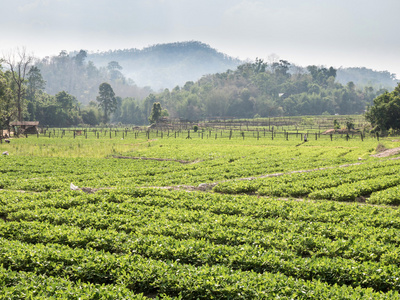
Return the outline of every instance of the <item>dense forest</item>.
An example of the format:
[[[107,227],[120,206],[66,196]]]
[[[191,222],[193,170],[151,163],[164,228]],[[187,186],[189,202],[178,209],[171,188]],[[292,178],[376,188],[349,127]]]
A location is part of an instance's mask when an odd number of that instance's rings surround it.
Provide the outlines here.
[[[110,61],[103,67],[98,67],[91,61],[87,61],[87,51],[81,50],[74,55],[70,55],[65,51],[61,51],[58,56],[47,57],[34,62],[34,66],[39,70],[43,79],[46,83],[44,90],[49,94],[54,95],[61,91],[66,91],[77,98],[81,104],[86,105],[97,97],[99,85],[104,82],[108,82],[113,85],[115,92],[122,97],[134,97],[140,99],[144,98],[152,91],[148,88],[140,88],[129,79],[127,79],[121,72],[122,68],[117,61]]]
[[[9,128],[11,122],[16,120],[21,121],[39,121],[41,125],[45,125],[62,127],[67,126],[75,126],[81,124],[96,125],[110,121],[105,115],[112,112],[121,107],[123,97],[135,97],[135,99],[144,99],[152,90],[138,87],[128,79],[120,72],[121,68],[117,62],[109,62],[107,67],[98,68],[90,61],[86,62],[87,52],[82,50],[72,57],[63,50],[58,56],[48,57],[39,60],[27,54],[26,49],[20,49],[0,59],[0,99],[1,127]],[[100,86],[106,82],[112,83],[112,93],[118,93],[118,97],[113,98],[115,105],[108,105],[109,111],[103,108],[104,101],[98,99]],[[141,119],[140,123],[144,123],[146,119]]]
[[[197,41],[190,41],[155,45],[141,49],[136,48],[120,50],[111,50],[106,52],[88,53],[87,59],[100,67],[107,67],[110,61],[117,61],[122,67],[121,71],[126,77],[131,79],[139,86],[143,87],[147,86],[156,91],[166,88],[172,89],[178,85],[182,86],[188,81],[196,81],[205,75],[224,72],[229,69],[234,70],[239,66],[246,62],[219,52],[208,45]],[[368,86],[378,89],[384,88],[390,90],[394,88],[399,81],[395,79],[395,75],[387,71],[377,71],[363,67],[342,68],[342,67],[337,69],[336,81],[344,85],[351,81],[356,85],[361,88]],[[292,63],[289,67],[288,72],[292,74],[296,73],[299,67]],[[72,56],[76,55],[80,52],[76,51],[69,54]],[[268,59],[269,64],[274,63]],[[278,57],[274,55],[269,55],[272,57]]]
[[[147,124],[155,106],[165,116],[193,121],[216,118],[242,118],[330,114],[363,114],[376,97],[393,89],[398,81],[388,72],[378,72],[363,68],[338,69],[312,65],[303,68],[284,60],[265,61],[257,58],[255,61],[242,63],[234,68],[204,75],[196,80],[189,80],[182,84],[155,92],[149,87],[141,88],[123,74],[123,68],[118,60],[111,60],[104,66],[99,67],[89,59],[86,51],[82,50],[74,53],[61,52],[56,56],[37,59],[27,56],[25,52],[15,53],[11,56],[2,58],[0,68],[0,103],[1,125],[7,128],[12,120],[37,120],[41,125],[58,126],[96,125],[109,123],[120,124]],[[159,64],[172,64],[168,59],[173,53],[177,58],[177,63],[198,48],[203,48],[209,52],[211,48],[195,42],[162,45],[146,48],[151,53],[159,52],[160,56]],[[129,57],[132,51],[123,50],[110,53],[116,56],[99,55],[108,59],[121,58],[122,54]],[[212,52],[222,61],[238,62],[213,50]],[[206,66],[209,57],[205,56],[203,60]],[[188,48],[182,52],[178,51],[181,47]],[[139,55],[145,55],[142,49]],[[197,56],[198,63],[202,60]]]
[[[336,81],[337,69],[331,68],[309,66],[305,69],[297,67],[297,72],[293,73],[289,72],[290,68],[290,63],[284,60],[280,60],[269,65],[259,58],[255,62],[242,64],[234,71],[229,70],[225,72],[206,76],[195,82],[187,82],[182,88],[176,87],[171,91],[167,89],[157,95],[151,95],[145,99],[143,107],[146,114],[151,106],[147,102],[158,102],[169,111],[170,116],[191,120],[196,120],[210,118],[247,118],[260,117],[335,114],[362,114],[368,105],[372,104],[374,98],[383,93],[384,89],[375,90],[372,86],[360,89],[351,81],[344,86]]]

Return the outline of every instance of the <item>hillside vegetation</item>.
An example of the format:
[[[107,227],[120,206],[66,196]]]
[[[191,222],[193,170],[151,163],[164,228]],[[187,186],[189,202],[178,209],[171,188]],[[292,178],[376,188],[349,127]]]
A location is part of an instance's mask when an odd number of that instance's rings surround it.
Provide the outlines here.
[[[196,81],[204,75],[223,72],[229,69],[234,69],[244,62],[228,56],[212,48],[208,45],[197,41],[182,42],[154,45],[140,50],[136,48],[88,54],[88,59],[94,62],[95,65],[102,66],[106,66],[111,61],[117,61],[123,69],[122,72],[126,77],[130,78],[139,86],[149,86],[155,91],[166,88],[172,88],[178,85],[182,85],[187,81]]]
[[[106,52],[88,53],[88,60],[92,61],[97,67],[107,67],[108,63],[112,61],[116,61],[122,66],[121,73],[125,76],[133,80],[140,87],[148,86],[156,91],[166,88],[172,89],[178,85],[182,86],[188,81],[198,81],[202,76],[212,74],[224,72],[228,70],[235,70],[237,66],[244,64],[246,61],[231,57],[226,54],[219,52],[208,45],[198,41],[190,41],[162,44],[158,44],[141,49],[136,48],[111,50]],[[394,88],[398,82],[395,75],[387,71],[378,71],[362,67],[352,67],[350,68],[342,67],[337,70],[337,81],[344,85],[351,81],[362,89],[366,86],[371,86],[375,89],[384,88],[390,90]],[[293,62],[289,68],[289,73],[294,74],[300,69],[306,73],[306,68],[294,65]],[[70,55],[77,55],[77,51]]]
[[[134,49],[110,51],[105,53],[88,54],[86,50],[70,53],[62,50],[59,55],[31,61],[26,71],[26,78],[21,78],[20,85],[13,83],[12,79],[16,73],[0,67],[1,84],[6,92],[1,94],[4,127],[9,127],[10,122],[16,119],[37,120],[43,125],[58,126],[72,126],[80,124],[98,125],[106,120],[113,123],[132,124],[147,124],[154,103],[159,102],[164,116],[192,121],[214,118],[244,118],[305,115],[363,114],[376,97],[388,90],[392,90],[397,81],[394,75],[386,71],[378,72],[364,68],[338,69],[312,65],[303,68],[285,60],[272,60],[268,63],[261,59],[250,62],[243,62],[219,52],[204,43],[190,42],[155,45],[141,50]],[[97,100],[100,84],[108,83],[115,96],[112,112],[106,111]],[[138,79],[143,80],[151,79],[157,85],[148,86],[151,82],[138,83]],[[133,81],[128,75],[134,73],[135,77]],[[106,112],[111,118],[103,118]]]
[[[346,84],[351,81],[355,83],[358,86],[370,86],[376,89],[385,88],[391,90],[396,87],[396,86],[400,81],[396,79],[396,75],[391,73],[387,71],[377,71],[363,67],[353,67],[349,68],[339,68],[337,72],[337,81],[342,84]]]
[[[115,62],[111,62],[104,67],[98,67],[91,61],[87,61],[87,52],[82,50],[72,55],[62,50],[58,56],[47,57],[36,61],[35,65],[40,72],[45,82],[45,86],[44,90],[50,95],[54,95],[62,91],[64,91],[76,97],[79,102],[86,105],[91,101],[97,98],[100,83],[107,82],[112,83],[113,88],[120,97],[133,97],[142,99],[149,94],[150,89],[144,89],[139,87],[123,75],[120,71],[120,66]]]
[[[146,102],[153,102],[157,101],[167,108],[171,116],[183,118],[189,120],[197,120],[207,118],[247,118],[260,117],[333,114],[362,114],[368,105],[372,104],[373,99],[385,90],[376,90],[372,87],[358,88],[353,82],[343,85],[334,80],[338,70],[331,68],[309,66],[305,69],[299,68],[295,73],[291,73],[291,64],[283,59],[269,65],[259,58],[254,62],[242,64],[234,71],[229,70],[225,72],[204,76],[196,82],[187,82],[182,88],[176,87],[171,91],[167,89],[156,95],[151,95],[145,100],[146,107],[151,107]]]

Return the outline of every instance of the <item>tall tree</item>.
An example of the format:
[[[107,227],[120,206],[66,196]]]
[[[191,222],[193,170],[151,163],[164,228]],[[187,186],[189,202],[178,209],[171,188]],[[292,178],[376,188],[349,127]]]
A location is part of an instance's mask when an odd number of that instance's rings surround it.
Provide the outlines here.
[[[87,56],[87,52],[84,50],[80,50],[80,52],[74,57],[75,61],[78,66],[83,66],[84,62],[84,60],[85,60]]]
[[[46,81],[43,78],[39,68],[36,66],[32,66],[27,74],[27,96],[29,100],[34,100],[34,94],[39,91],[44,91],[46,85]]]
[[[161,116],[162,112],[161,104],[158,102],[154,103],[153,104],[152,109],[150,115],[148,119],[151,124],[153,123],[157,123],[159,120]]]
[[[9,129],[10,129],[10,125],[11,120],[14,116],[15,112],[14,98],[11,90],[9,80],[10,82],[10,72],[3,73],[1,69],[1,64],[0,66],[0,126],[2,129],[3,125]]]
[[[36,116],[37,98],[39,98],[41,93],[43,93],[46,85],[46,81],[42,77],[40,70],[37,66],[32,66],[27,74],[27,96],[26,94],[27,102],[27,108],[29,115],[29,120],[32,121],[36,120]]]
[[[115,94],[110,84],[109,84],[105,82],[99,86],[99,96],[95,99],[99,102],[99,106],[103,109],[104,113],[104,123],[107,123],[109,119],[109,114],[115,111],[117,107],[117,100],[115,96]]]
[[[114,80],[122,79],[124,78],[123,74],[119,71],[123,69],[122,68],[119,64],[119,63],[115,61],[112,61],[108,63],[107,68],[109,71],[110,75],[110,79],[116,81]]]
[[[17,118],[19,121],[23,121],[24,100],[25,94],[25,87],[24,85],[25,77],[28,71],[29,67],[33,60],[33,56],[27,53],[26,48],[24,47],[22,48],[18,48],[17,47],[15,51],[11,51],[4,55],[3,54],[3,59],[4,63],[8,65],[10,69],[12,79],[16,86],[16,98]]]

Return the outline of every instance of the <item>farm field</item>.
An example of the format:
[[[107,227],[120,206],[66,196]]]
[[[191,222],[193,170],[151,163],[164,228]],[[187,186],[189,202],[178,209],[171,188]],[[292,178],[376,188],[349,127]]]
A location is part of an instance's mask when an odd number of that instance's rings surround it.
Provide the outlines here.
[[[379,144],[389,148],[400,147],[400,141],[393,137],[384,139],[334,136],[311,135],[305,144],[300,135],[248,133],[243,134],[209,130],[199,133],[183,131],[178,133],[154,132],[150,133],[118,132],[76,136],[69,132],[64,135],[45,135],[11,139],[11,144],[0,144],[0,151],[10,153],[0,157],[0,299],[7,299],[180,299],[398,299],[400,288],[400,215],[396,206],[400,203],[400,160],[395,157],[373,157]]]

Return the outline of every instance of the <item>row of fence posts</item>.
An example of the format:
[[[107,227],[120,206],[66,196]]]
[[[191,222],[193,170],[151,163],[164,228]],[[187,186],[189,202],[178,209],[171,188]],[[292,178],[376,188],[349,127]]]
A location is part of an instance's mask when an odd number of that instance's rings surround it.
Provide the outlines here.
[[[296,133],[290,133],[287,131],[283,131],[284,139],[289,140],[289,135],[293,135],[296,134],[296,139],[300,134],[300,140],[304,140],[304,135],[310,136],[309,132],[303,133],[299,133],[297,129]],[[66,131],[65,129],[61,130],[57,132],[57,136],[55,128],[53,130],[48,130],[48,137],[59,137],[59,133],[61,132],[61,138],[65,137]],[[82,135],[82,131],[86,139],[88,138],[88,130],[72,130],[74,139],[75,139],[77,135]],[[257,129],[256,131],[252,131],[254,138],[260,139],[260,131]],[[158,131],[158,129],[155,133],[156,137],[164,138],[164,131]],[[271,139],[274,140],[278,133],[272,127],[271,134]],[[109,132],[109,138],[112,139],[112,129],[108,130],[104,130],[104,136],[106,136]],[[100,138],[100,134],[103,130],[93,130],[95,137]],[[126,129],[121,131],[123,139],[128,136],[128,130]],[[147,130],[143,132],[145,132],[147,139],[150,139],[151,130]],[[180,136],[180,131],[174,131],[173,137],[176,138]],[[136,140],[139,137],[140,131],[134,131],[134,136]],[[191,139],[191,130],[188,129],[186,139]],[[233,138],[233,130],[231,129],[228,136],[229,140]],[[212,130],[208,130],[208,134],[206,136],[207,139],[212,137]],[[199,137],[204,138],[204,131],[200,132],[197,132]],[[320,132],[314,133],[316,141],[320,136]],[[245,132],[241,130],[240,135],[245,140]],[[365,136],[362,132],[360,135],[361,141],[363,141]],[[345,137],[347,141],[350,139],[350,135],[347,133]],[[376,133],[374,137],[379,141],[379,133]],[[267,132],[264,127],[263,131],[263,135],[265,138]],[[117,137],[118,130],[114,130],[114,137]],[[47,136],[47,130],[44,130],[42,135]],[[170,135],[170,132],[169,129],[166,133],[169,139]],[[333,141],[333,134],[330,134],[330,140]],[[223,132],[221,129],[220,134],[221,139],[223,136]],[[218,132],[214,134],[216,140],[218,137]],[[37,133],[37,137],[39,138],[39,133]],[[25,137],[28,137],[27,133]],[[354,137],[354,134],[351,135]]]

